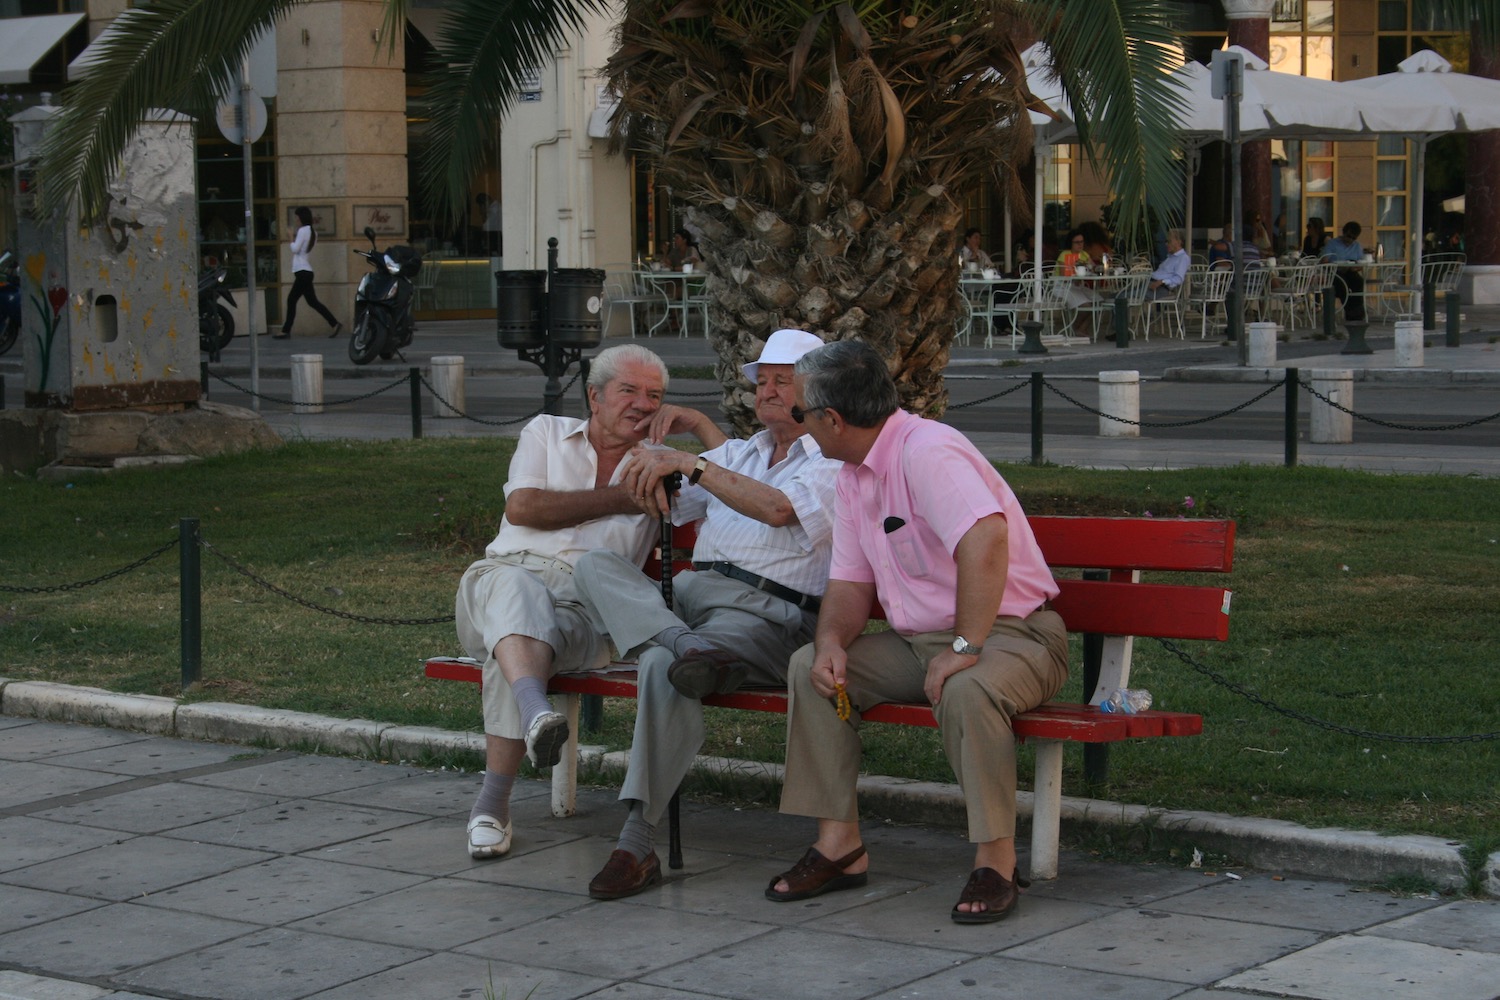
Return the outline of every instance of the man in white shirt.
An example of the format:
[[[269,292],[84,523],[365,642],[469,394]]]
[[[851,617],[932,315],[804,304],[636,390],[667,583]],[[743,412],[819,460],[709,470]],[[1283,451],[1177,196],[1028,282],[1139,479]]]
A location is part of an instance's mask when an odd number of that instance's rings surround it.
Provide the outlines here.
[[[1185,248],[1180,230],[1172,229],[1167,232],[1167,246],[1169,253],[1160,266],[1152,273],[1147,292],[1154,298],[1170,298],[1175,296],[1188,275],[1190,260]]]
[[[815,334],[791,329],[773,332],[756,362],[743,366],[746,377],[756,385],[755,413],[765,428],[746,440],[729,440],[701,455],[661,448],[638,447],[625,479],[661,511],[669,510],[663,478],[677,472],[688,480],[669,512],[678,525],[701,519],[692,569],[673,580],[673,609],[665,607],[657,585],[614,551],[600,550],[579,557],[574,576],[579,596],[598,629],[607,631],[619,649],[639,652],[637,713],[628,771],[619,797],[630,809],[615,851],[589,886],[592,898],[617,900],[661,881],[660,863],[654,850],[655,829],[704,740],[702,696],[732,691],[743,684],[783,686],[790,654],[811,639],[830,560],[835,483],[840,464],[824,457],[794,412],[793,366],[797,359],[823,342]]]
[[[569,735],[566,718],[553,710],[545,695],[550,674],[602,665],[609,658],[608,644],[578,606],[572,566],[578,557],[593,549],[607,549],[641,566],[655,538],[654,506],[623,482],[628,455],[640,441],[677,432],[702,432],[704,445],[718,444],[725,436],[701,414],[661,403],[669,376],[660,357],[639,345],[624,345],[603,351],[593,360],[587,388],[591,414],[588,420],[547,415],[535,417],[522,431],[505,484],[505,510],[497,536],[461,579],[455,601],[458,638],[468,653],[483,662],[482,696],[486,744],[486,774],[467,826],[468,851],[475,858],[498,857],[511,848],[510,795],[523,755],[539,768],[556,764]]]

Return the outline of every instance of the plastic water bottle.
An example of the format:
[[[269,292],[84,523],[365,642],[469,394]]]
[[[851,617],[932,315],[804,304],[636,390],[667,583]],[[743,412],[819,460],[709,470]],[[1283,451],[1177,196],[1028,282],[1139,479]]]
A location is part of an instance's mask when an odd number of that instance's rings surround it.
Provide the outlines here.
[[[1111,691],[1099,707],[1102,712],[1132,714],[1148,710],[1152,703],[1151,691],[1145,689],[1119,688]]]

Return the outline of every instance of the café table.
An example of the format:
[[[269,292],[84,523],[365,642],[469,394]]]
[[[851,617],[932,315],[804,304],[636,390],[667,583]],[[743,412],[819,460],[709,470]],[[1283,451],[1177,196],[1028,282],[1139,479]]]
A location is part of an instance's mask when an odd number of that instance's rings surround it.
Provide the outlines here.
[[[705,291],[707,275],[701,271],[686,272],[668,269],[656,270],[634,271],[634,278],[640,287],[656,289],[666,296],[668,307],[661,320],[652,326],[648,334],[654,334],[657,328],[675,314],[679,319],[679,335],[687,337],[691,310],[700,309],[705,337],[709,331],[708,300]]]

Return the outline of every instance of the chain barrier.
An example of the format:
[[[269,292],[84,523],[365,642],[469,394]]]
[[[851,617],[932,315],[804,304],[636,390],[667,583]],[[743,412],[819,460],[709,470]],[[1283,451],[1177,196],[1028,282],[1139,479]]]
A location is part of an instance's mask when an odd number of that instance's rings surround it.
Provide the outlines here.
[[[1223,676],[1211,668],[1197,662],[1169,639],[1156,638],[1160,645],[1192,669],[1217,684],[1273,712],[1314,727],[1351,736],[1378,741],[1411,744],[1445,744],[1492,741],[1500,738],[1500,731],[1456,736],[1418,736],[1373,732],[1326,721],[1299,711],[1284,707]]]
[[[1046,388],[1070,403],[1094,415],[1132,426],[1163,428],[1173,428],[1191,426],[1210,422],[1238,412],[1282,389],[1282,383],[1276,383],[1257,395],[1234,407],[1205,417],[1179,421],[1142,421],[1132,420],[1104,412],[1072,398],[1045,380],[1042,382]]]
[[[200,536],[197,543],[230,568],[265,589],[311,610],[359,623],[389,625],[426,625],[454,623],[455,616],[408,619],[401,619],[365,616],[327,607],[295,595],[275,585],[237,562]]]
[[[1029,386],[1029,381],[1023,380],[1011,387],[986,397],[963,403],[950,404],[946,409],[951,410],[962,409],[998,399],[1020,390]]]
[[[1313,388],[1310,382],[1298,378],[1298,385],[1322,402],[1357,419],[1388,428],[1412,431],[1447,431],[1470,428],[1500,418],[1500,413],[1493,414],[1458,423],[1438,425],[1414,425],[1392,422],[1360,414],[1336,402]]]
[[[426,375],[419,375],[421,383],[434,398],[449,410],[464,419],[480,424],[492,426],[506,426],[528,421],[542,413],[545,407],[541,407],[530,413],[520,417],[508,420],[490,420],[473,416],[453,405],[432,386]],[[577,380],[577,375],[559,393],[559,398],[565,394]]]
[[[274,397],[261,393],[257,393],[234,382],[225,376],[209,371],[210,377],[228,386],[253,397],[281,405],[298,406],[327,406],[342,405],[362,401],[381,394],[400,385],[407,384],[409,380],[407,376],[403,376],[384,386],[367,393],[337,400],[299,401]]]
[[[68,592],[99,584],[123,575],[145,565],[178,545],[178,537],[172,539],[146,555],[129,564],[89,580],[57,585],[33,587],[0,585],[0,592],[9,593],[24,593],[35,594]]]
[[[722,389],[703,392],[669,392],[665,394],[666,398],[704,398],[721,396],[724,393]]]

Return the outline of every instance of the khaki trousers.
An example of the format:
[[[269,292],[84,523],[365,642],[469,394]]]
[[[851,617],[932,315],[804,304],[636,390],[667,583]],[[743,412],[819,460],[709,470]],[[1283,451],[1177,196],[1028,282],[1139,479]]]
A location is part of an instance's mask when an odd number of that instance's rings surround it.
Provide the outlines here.
[[[998,617],[976,664],[948,678],[935,712],[946,755],[965,797],[969,841],[979,843],[1015,836],[1016,748],[1010,717],[1040,705],[1059,691],[1067,677],[1067,633],[1059,614],[1041,609],[1025,619]],[[861,752],[858,730],[863,709],[886,702],[924,702],[923,682],[929,660],[954,640],[951,632],[904,635],[888,632],[858,636],[848,648],[846,688],[853,710],[848,721],[839,720],[833,701],[819,696],[811,686],[812,645],[797,650],[790,663],[788,739],[784,786],[780,806],[782,812],[844,822],[858,821],[856,788]]]

